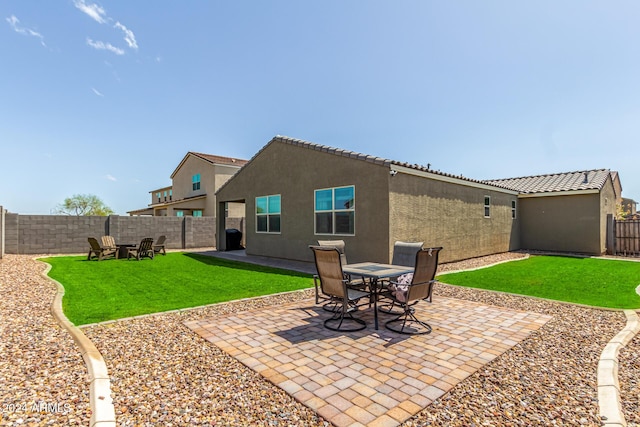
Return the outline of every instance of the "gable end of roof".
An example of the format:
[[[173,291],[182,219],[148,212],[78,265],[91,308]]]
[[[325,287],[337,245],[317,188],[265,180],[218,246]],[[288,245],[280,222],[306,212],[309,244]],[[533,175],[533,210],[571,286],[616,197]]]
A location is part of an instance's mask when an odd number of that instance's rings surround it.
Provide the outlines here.
[[[228,157],[207,154],[195,152],[190,152],[186,154],[170,176],[171,180],[175,176],[177,172],[182,166],[190,156],[196,157],[213,165],[217,164],[220,165],[231,166],[235,166],[240,168],[249,162],[246,160]]]
[[[610,169],[597,169],[593,170],[588,170],[560,173],[493,180],[486,180],[487,183],[516,191],[522,194],[547,193],[554,193],[574,191],[595,190],[600,191],[611,176]]]

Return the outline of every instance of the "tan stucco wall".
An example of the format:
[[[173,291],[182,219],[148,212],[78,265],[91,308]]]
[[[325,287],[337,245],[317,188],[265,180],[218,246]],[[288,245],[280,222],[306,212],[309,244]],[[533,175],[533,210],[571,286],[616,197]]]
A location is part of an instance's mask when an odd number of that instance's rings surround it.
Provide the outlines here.
[[[617,207],[615,203],[619,203],[618,193],[616,187],[616,183],[619,188],[619,178],[615,184],[610,177],[603,187],[600,193],[600,253],[606,253],[607,234],[607,215],[611,214],[615,219]]]
[[[343,239],[346,243],[348,261],[352,263],[360,261],[387,261],[389,244],[388,235],[389,224],[388,209],[388,185],[389,171],[388,167],[364,161],[351,159],[343,156],[275,141],[266,147],[225,186],[216,194],[219,202],[246,200],[246,229],[245,238],[247,254],[308,261],[314,260],[308,245],[316,244],[318,239]],[[314,234],[314,189],[355,185],[355,236],[336,235],[332,236]],[[255,197],[281,194],[281,234],[255,233]]]
[[[473,186],[469,184],[461,185],[399,173],[391,178],[390,211],[390,254],[394,241],[423,241],[425,247],[440,246],[444,248],[440,255],[441,262],[446,262],[519,249],[519,222],[518,215],[513,220],[511,202],[517,199],[517,195]],[[484,218],[484,196],[490,196],[490,218]]]
[[[210,164],[199,158],[189,155],[174,176],[172,180],[173,184],[173,196],[174,200],[178,200],[205,194],[209,191],[215,193],[214,182],[214,169]],[[192,176],[199,173],[201,176],[201,186],[199,190],[193,191],[192,186]]]
[[[237,172],[240,168],[231,166],[219,165],[214,165],[206,161],[194,156],[188,156],[180,168],[173,177],[173,200],[177,200],[206,194],[206,199],[196,200],[192,201],[188,200],[184,201],[172,206],[172,210],[187,209],[203,209],[203,216],[215,216],[216,204],[215,192]],[[196,174],[200,174],[200,189],[193,191],[192,177]],[[233,216],[244,214],[244,209],[234,207],[230,213]]]
[[[564,195],[540,197],[525,197],[520,199],[521,239],[522,249],[599,254],[603,252],[604,242],[603,223],[606,228],[606,222],[601,221],[600,193],[591,194]]]

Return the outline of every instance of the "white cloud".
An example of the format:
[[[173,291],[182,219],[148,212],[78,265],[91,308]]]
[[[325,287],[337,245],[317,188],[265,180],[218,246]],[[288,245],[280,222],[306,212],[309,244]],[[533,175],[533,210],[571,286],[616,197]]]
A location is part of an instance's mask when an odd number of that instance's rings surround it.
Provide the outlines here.
[[[118,180],[113,176],[109,174],[108,173],[105,177],[106,179],[110,181],[114,181],[114,182]]]
[[[130,49],[138,49],[138,47],[136,39],[134,33],[122,24],[120,22],[116,22],[116,23],[113,28],[121,29],[124,34],[124,39],[128,45]]]
[[[102,24],[106,23],[107,21],[106,11],[101,7],[95,3],[87,5],[84,0],[74,0],[74,6],[81,11],[99,23]]]
[[[18,25],[20,21],[14,14],[8,18],[6,20],[15,32],[25,35],[39,38],[42,45],[46,47],[46,44],[44,42],[44,37],[39,33],[31,29],[25,27],[21,27]]]
[[[116,54],[117,55],[124,55],[125,51],[124,50],[114,46],[109,43],[105,43],[101,41],[94,41],[89,38],[87,38],[86,43],[91,47],[92,47],[97,50],[106,50]]]
[[[114,20],[108,16],[105,9],[96,3],[86,3],[86,0],[73,0],[74,6],[100,24],[112,23]],[[112,27],[121,31],[124,35],[124,39],[130,49],[137,50],[138,46],[136,39],[135,34],[119,21],[117,21]],[[98,41],[94,41],[87,37],[87,44],[92,47],[99,50],[108,50],[118,55],[122,55],[125,53],[123,49],[119,48],[108,43]]]
[[[96,89],[92,87],[93,88],[91,88],[94,93],[98,96],[102,97],[104,96],[101,92]]]

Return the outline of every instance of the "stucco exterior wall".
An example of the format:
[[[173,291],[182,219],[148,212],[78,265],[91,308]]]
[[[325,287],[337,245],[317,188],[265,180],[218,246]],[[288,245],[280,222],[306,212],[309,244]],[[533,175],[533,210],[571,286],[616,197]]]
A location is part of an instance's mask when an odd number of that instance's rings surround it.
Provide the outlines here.
[[[176,200],[207,194],[208,191],[213,195],[215,192],[215,176],[214,169],[210,164],[203,160],[194,156],[188,156],[180,168],[172,178],[173,199]],[[201,174],[201,185],[199,190],[193,190],[192,181],[192,177],[196,174]]]
[[[563,195],[540,197],[524,197],[520,199],[521,243],[522,249],[597,254],[602,253],[606,236],[606,216],[601,220],[601,209],[600,194],[596,192],[589,194]],[[601,231],[604,223],[605,231]]]
[[[611,214],[614,218],[616,217],[617,203],[620,203],[621,198],[618,197],[619,192],[621,187],[618,178],[614,183],[610,177],[603,187],[600,193],[600,219],[599,217],[600,225],[600,254],[607,252],[607,215]]]
[[[313,255],[308,246],[317,243],[318,239],[340,239],[345,240],[349,262],[368,261],[388,261],[389,237],[388,195],[389,171],[388,167],[366,161],[361,161],[335,154],[275,141],[267,146],[224,187],[216,194],[219,202],[244,200],[246,204],[246,214],[245,241],[247,254],[307,261],[313,261]],[[355,185],[355,235],[316,235],[314,231],[314,190]],[[277,234],[256,233],[255,197],[281,194],[281,232]]]
[[[444,248],[440,255],[440,261],[446,262],[508,251],[518,249],[520,244],[518,208],[516,203],[516,218],[512,219],[512,201],[517,201],[517,195],[512,192],[507,193],[469,184],[457,184],[400,173],[390,178],[390,254],[392,253],[394,241],[423,241],[425,247],[440,246]],[[490,197],[490,215],[485,219],[484,202],[485,195]]]
[[[191,210],[198,209],[203,211],[203,216],[215,216],[216,204],[215,192],[239,170],[240,167],[212,164],[200,158],[191,155],[186,157],[183,163],[172,178],[173,184],[173,200],[175,201],[187,198],[187,200],[177,202],[169,205],[165,208],[163,214],[169,216],[175,216],[175,211],[180,210],[189,210],[185,215],[191,215]],[[235,206],[230,209],[229,215],[232,217],[242,217],[245,209]],[[192,176],[200,173],[200,189],[193,190]],[[205,195],[206,197],[188,200],[191,198]]]

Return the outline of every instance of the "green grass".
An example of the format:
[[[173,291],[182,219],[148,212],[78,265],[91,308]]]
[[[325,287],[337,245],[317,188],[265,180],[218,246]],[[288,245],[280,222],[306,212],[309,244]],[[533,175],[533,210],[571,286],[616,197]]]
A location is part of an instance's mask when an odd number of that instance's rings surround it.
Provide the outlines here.
[[[640,283],[640,262],[554,256],[531,256],[529,259],[501,264],[491,267],[472,271],[439,275],[437,279],[444,283],[468,287],[492,290],[600,307],[623,309],[640,309],[640,296],[634,291]]]
[[[140,261],[115,260],[87,261],[85,257],[54,257],[40,259],[52,266],[49,276],[64,285],[63,311],[74,324],[80,325],[157,312],[203,305],[308,288],[313,285],[311,275],[194,254],[182,253],[170,253],[165,256],[157,256],[152,260],[147,258]]]

